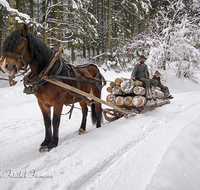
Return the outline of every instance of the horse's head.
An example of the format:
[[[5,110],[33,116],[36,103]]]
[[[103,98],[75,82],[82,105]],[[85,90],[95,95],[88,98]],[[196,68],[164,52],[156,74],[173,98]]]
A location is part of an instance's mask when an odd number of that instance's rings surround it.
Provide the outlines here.
[[[27,48],[27,44],[26,35],[28,31],[26,26],[25,24],[22,28],[22,30],[17,30],[8,36],[4,42],[3,47],[3,52],[0,64],[1,67],[4,72],[9,74],[10,75],[14,75],[20,71],[20,70],[25,69],[27,68],[27,64],[25,60],[24,59]]]

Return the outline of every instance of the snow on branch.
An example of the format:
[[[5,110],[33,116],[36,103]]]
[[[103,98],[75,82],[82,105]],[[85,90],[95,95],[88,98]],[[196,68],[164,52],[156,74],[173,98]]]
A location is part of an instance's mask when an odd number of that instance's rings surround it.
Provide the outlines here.
[[[25,22],[21,20],[23,19],[21,18],[23,18],[24,21],[24,18],[26,23],[27,23],[31,22],[29,21],[31,20],[29,15],[19,12],[18,10],[10,7],[9,3],[5,0],[0,0],[0,4],[6,8],[8,10],[6,11],[13,12],[13,14],[17,14],[18,16],[18,21]]]

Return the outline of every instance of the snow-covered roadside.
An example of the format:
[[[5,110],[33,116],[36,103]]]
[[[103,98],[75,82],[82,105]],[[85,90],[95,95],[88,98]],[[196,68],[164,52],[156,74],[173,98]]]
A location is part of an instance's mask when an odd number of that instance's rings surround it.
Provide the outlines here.
[[[163,158],[150,184],[146,190],[185,190],[199,190],[200,162],[200,127],[199,129],[200,121],[200,115],[199,117],[187,125],[185,127],[180,133],[175,140],[171,143],[166,152],[163,156]]]
[[[120,120],[110,123],[105,120],[102,128],[96,129],[91,123],[90,117],[88,116],[87,133],[81,136],[77,135],[81,117],[80,110],[74,110],[71,120],[68,120],[68,116],[63,115],[61,120],[60,131],[60,139],[59,146],[55,149],[48,153],[42,154],[38,152],[39,145],[42,141],[44,137],[44,128],[41,114],[35,97],[31,95],[29,96],[22,93],[23,85],[19,83],[16,87],[0,89],[0,113],[1,117],[0,124],[0,183],[1,189],[5,190],[50,189],[66,190],[88,189],[98,190],[102,189],[111,190],[120,190],[124,189],[139,190],[152,189],[156,188],[169,190],[171,186],[175,189],[179,190],[179,184],[176,182],[187,182],[188,178],[193,181],[192,188],[185,188],[185,190],[195,189],[194,185],[199,185],[195,177],[200,175],[198,168],[199,160],[200,151],[198,150],[199,144],[200,131],[191,124],[198,126],[200,114],[199,112],[200,104],[199,98],[200,94],[200,86],[186,80],[182,81],[171,76],[171,81],[166,79],[167,84],[175,98],[171,102],[171,104],[147,110],[143,113],[133,118],[121,118]],[[191,160],[195,169],[195,176],[185,173],[188,177],[177,174],[178,166],[191,169]],[[102,72],[107,80],[111,80],[121,76],[126,77],[127,73]],[[191,134],[195,137],[194,142],[197,148],[195,150],[193,145],[187,140],[189,144],[177,149],[183,143],[181,139],[191,139]],[[188,154],[188,159],[183,159],[178,156],[191,150],[195,154]],[[107,93],[104,87],[102,98],[105,100]],[[165,185],[161,186],[163,182],[163,176],[166,180]],[[63,113],[67,112],[68,108],[64,108]],[[178,178],[175,183],[172,179]],[[175,157],[170,156],[173,152]],[[178,147],[174,142],[179,143]],[[167,171],[169,175],[164,175]],[[193,127],[194,131],[190,131]],[[184,160],[184,164],[180,162]]]

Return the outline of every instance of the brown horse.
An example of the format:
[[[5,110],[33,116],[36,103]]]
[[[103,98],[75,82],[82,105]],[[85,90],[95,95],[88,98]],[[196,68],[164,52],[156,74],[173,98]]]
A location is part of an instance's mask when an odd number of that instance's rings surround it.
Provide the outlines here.
[[[7,37],[3,44],[3,51],[0,63],[2,70],[10,75],[15,75],[21,70],[27,71],[28,66],[31,71],[23,78],[27,88],[34,87],[35,95],[37,97],[39,106],[42,112],[45,126],[45,138],[41,145],[40,150],[41,152],[50,150],[58,145],[60,119],[63,106],[79,102],[82,109],[82,121],[79,132],[84,132],[86,129],[86,123],[88,110],[86,101],[90,101],[86,97],[80,96],[58,86],[43,80],[42,76],[55,76],[59,80],[65,83],[78,88],[84,92],[91,93],[96,97],[101,98],[102,81],[103,77],[96,66],[92,64],[82,65],[75,67],[65,64],[63,59],[55,59],[54,52],[43,42],[28,31],[26,25],[24,25],[21,30],[17,29]],[[97,128],[101,127],[102,113],[101,104],[96,102],[91,103],[92,120]],[[51,122],[51,108],[53,105],[53,118]],[[51,123],[53,127],[53,133],[51,127]]]

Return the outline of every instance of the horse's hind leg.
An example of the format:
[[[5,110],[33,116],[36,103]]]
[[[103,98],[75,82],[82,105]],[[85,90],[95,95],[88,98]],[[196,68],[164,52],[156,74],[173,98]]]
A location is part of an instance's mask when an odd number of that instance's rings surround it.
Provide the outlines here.
[[[96,126],[97,128],[101,127],[102,119],[102,108],[100,103],[96,103],[95,106],[95,110],[97,117],[97,121]]]
[[[78,131],[80,133],[78,134],[83,134],[86,129],[86,125],[88,110],[87,105],[85,101],[83,100],[82,99],[79,103],[82,109],[82,122],[80,127]]]
[[[95,102],[97,103],[93,103],[92,106],[92,118],[93,124],[96,124],[96,128],[100,128],[101,127],[102,119],[102,112],[101,103]],[[98,90],[96,86],[93,86],[92,91],[93,95],[99,98],[101,98],[101,91],[99,89]]]
[[[93,124],[96,124],[96,128],[100,128],[101,127],[102,119],[102,111],[101,104],[99,103],[96,103],[92,104],[92,108],[91,106],[92,112],[92,118]]]

